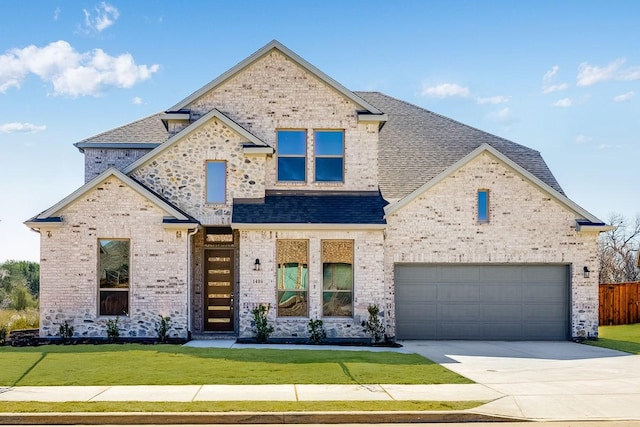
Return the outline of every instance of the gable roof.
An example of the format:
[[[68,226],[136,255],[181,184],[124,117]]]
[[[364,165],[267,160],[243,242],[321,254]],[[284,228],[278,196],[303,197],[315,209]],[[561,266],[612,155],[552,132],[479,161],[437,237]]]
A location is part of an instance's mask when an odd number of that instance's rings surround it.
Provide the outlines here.
[[[378,191],[357,192],[350,192],[342,191],[334,192],[318,190],[314,191],[267,191],[263,199],[234,199],[232,218],[232,226],[236,227],[241,224],[245,225],[274,224],[310,224],[316,225],[330,224],[334,229],[336,225],[378,225],[382,226],[387,223],[384,219],[384,207],[386,203]]]
[[[82,148],[93,146],[104,145],[104,143],[125,143],[150,144],[152,148],[158,144],[164,143],[170,137],[161,119],[162,113],[157,113],[127,124],[90,137],[75,144],[82,152]]]
[[[166,111],[173,112],[177,112],[186,109],[188,105],[198,98],[222,84],[233,76],[273,50],[277,50],[282,54],[332,88],[364,109],[374,114],[382,114],[382,112],[365,100],[358,96],[338,82],[324,73],[291,50],[276,40],[273,40],[251,55],[224,73],[190,95]]]
[[[403,198],[392,204],[385,207],[385,214],[389,215],[401,209],[453,173],[482,154],[487,153],[496,158],[534,185],[581,218],[587,219],[591,224],[603,224],[599,219],[572,201],[563,194],[554,189],[492,146],[486,143],[480,146],[447,168],[436,176]]]
[[[488,144],[559,193],[565,194],[539,153],[539,152],[432,112],[422,108],[378,92],[355,92],[360,96],[378,107],[388,115],[388,119],[379,134],[379,185],[385,199],[391,200],[404,197],[483,144]]]
[[[112,167],[106,170],[96,177],[48,209],[25,222],[30,227],[37,228],[39,224],[54,223],[60,223],[61,221],[59,214],[60,211],[100,185],[106,179],[113,176],[121,181],[133,190],[143,197],[149,200],[161,209],[171,216],[162,221],[169,224],[174,224],[178,223],[188,225],[197,225],[198,221],[169,202],[154,192],[127,175]]]
[[[123,170],[124,173],[128,174],[149,161],[198,129],[206,124],[213,119],[217,119],[243,137],[247,141],[247,146],[263,148],[272,154],[273,150],[272,147],[268,145],[217,109],[214,109],[209,112],[180,132],[172,137],[164,143],[158,146],[151,151],[132,163]]]

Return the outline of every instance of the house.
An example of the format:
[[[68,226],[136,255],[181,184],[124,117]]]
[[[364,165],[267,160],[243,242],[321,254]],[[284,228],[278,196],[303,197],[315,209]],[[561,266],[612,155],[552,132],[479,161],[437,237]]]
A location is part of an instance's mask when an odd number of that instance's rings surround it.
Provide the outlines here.
[[[403,339],[565,339],[598,336],[597,237],[608,226],[567,197],[538,152],[381,93],[350,91],[277,41],[271,42],[214,80],[166,110],[74,144],[85,157],[85,185],[25,224],[41,234],[41,337],[56,337],[61,323],[68,322],[80,337],[104,337],[107,321],[117,316],[122,337],[154,337],[159,316],[171,316],[171,337],[254,336],[251,311],[259,304],[268,304],[275,338],[306,338],[309,319],[322,319],[329,338],[349,340],[367,338],[362,325],[372,304],[379,305],[388,337]]]

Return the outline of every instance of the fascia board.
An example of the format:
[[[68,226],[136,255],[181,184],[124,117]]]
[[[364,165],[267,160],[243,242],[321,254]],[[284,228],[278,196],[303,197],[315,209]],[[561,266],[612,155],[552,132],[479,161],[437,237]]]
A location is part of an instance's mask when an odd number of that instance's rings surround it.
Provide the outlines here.
[[[388,115],[386,114],[372,114],[367,112],[365,113],[360,113],[360,111],[357,115],[358,119],[358,122],[384,122],[388,121]]]
[[[488,153],[512,169],[535,186],[553,198],[568,209],[578,215],[592,222],[601,222],[599,219],[571,200],[548,185],[490,145],[485,143],[475,149],[439,174],[434,178],[395,203],[388,205],[384,208],[386,215],[390,215],[402,208],[431,188],[484,152]]]
[[[272,50],[276,49],[312,74],[361,107],[375,114],[382,114],[377,108],[367,102],[311,64],[276,40],[273,40],[245,59],[212,81],[196,91],[169,109],[168,111],[178,111],[186,108],[192,102],[206,93],[212,90]]]
[[[286,223],[266,223],[262,224],[252,223],[231,223],[231,229],[248,230],[298,230],[311,231],[315,230],[319,231],[334,230],[383,230],[386,228],[386,224],[308,224]]]
[[[148,199],[169,214],[178,219],[187,220],[188,218],[144,187],[113,167],[108,169],[63,199],[59,202],[36,217],[38,219],[45,219],[52,216],[82,196],[95,188],[110,176],[114,176],[126,184],[143,197]]]
[[[101,149],[99,148],[114,149],[153,149],[162,144],[158,143],[144,143],[116,142],[81,142],[73,144],[73,145],[82,151],[83,149],[90,148]]]
[[[179,133],[175,135],[168,140],[137,160],[132,163],[123,170],[124,174],[129,174],[175,144],[209,122],[211,119],[216,118],[250,142],[258,146],[263,146],[268,147],[265,143],[232,120],[218,110],[215,108]]]

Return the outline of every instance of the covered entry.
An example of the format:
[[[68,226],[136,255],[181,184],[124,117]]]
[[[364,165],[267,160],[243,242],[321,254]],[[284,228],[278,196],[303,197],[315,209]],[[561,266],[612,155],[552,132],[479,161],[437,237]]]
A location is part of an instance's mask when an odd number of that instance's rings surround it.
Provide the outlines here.
[[[487,340],[566,340],[569,334],[569,265],[467,265],[395,264],[396,335],[398,339],[464,339]]]

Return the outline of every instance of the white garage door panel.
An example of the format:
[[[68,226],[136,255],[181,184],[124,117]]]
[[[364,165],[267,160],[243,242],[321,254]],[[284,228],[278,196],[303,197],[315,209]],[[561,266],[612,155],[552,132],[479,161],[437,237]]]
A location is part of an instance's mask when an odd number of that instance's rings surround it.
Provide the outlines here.
[[[396,304],[396,334],[398,339],[479,339],[524,340],[528,339],[545,340],[567,339],[569,324],[568,266],[562,265],[460,265],[400,264],[395,266]]]

